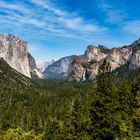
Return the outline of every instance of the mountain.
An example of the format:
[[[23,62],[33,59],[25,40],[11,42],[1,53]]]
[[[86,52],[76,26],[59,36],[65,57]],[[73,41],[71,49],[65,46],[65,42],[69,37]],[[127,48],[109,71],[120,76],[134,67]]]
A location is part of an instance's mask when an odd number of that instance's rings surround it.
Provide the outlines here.
[[[6,62],[13,68],[19,72],[29,77],[30,77],[29,64],[27,55],[28,53],[27,46],[27,42],[23,41],[20,39],[10,34],[3,34],[1,35],[0,36],[0,57],[3,57]]]
[[[53,79],[63,79],[67,78],[68,70],[69,66],[72,62],[74,57],[74,55],[72,56],[67,56],[62,58],[50,65],[45,69],[43,73],[44,77],[44,78]]]
[[[28,52],[28,58],[30,71],[31,77],[32,78],[35,76],[39,77],[37,78],[42,78],[43,76],[41,72],[37,66],[36,62],[33,56]]]
[[[47,62],[45,61],[36,61],[37,66],[40,71],[40,72],[44,72],[44,71],[47,67],[55,62],[55,60],[52,60]]]
[[[93,45],[89,45],[83,55],[75,56],[77,55],[67,56],[62,58],[55,62],[54,61],[50,62],[37,62],[37,65],[34,58],[28,51],[28,47],[26,42],[15,36],[10,34],[1,34],[0,37],[0,57],[4,59],[7,63],[11,67],[20,73],[30,78],[38,78],[59,79],[67,79],[70,81],[83,81],[87,79],[92,80],[94,80],[98,74],[98,69],[99,67],[102,63],[105,58],[110,64],[112,69],[112,71],[114,71],[121,66],[128,64],[129,71],[130,70],[135,70],[140,67],[140,39],[136,40],[132,44],[118,48],[114,48],[110,49],[105,46],[101,45],[97,47]]]
[[[31,73],[34,72],[40,77],[41,75],[38,69],[37,68],[34,58],[30,55],[28,51],[27,42],[26,42],[15,36],[10,34],[1,34],[0,37],[0,57],[1,57],[13,68],[17,71],[26,76],[31,78]]]
[[[4,84],[7,89],[10,85],[11,86],[14,88],[14,86],[29,86],[33,85],[33,84],[30,78],[29,78],[18,72],[14,69],[10,67],[8,63],[2,58],[0,58],[0,85],[4,87]]]
[[[102,63],[105,58],[110,64],[113,72],[114,71],[121,66],[127,64],[129,64],[129,70],[135,70],[140,67],[140,39],[137,40],[128,46],[124,46],[119,48],[115,48],[109,49],[103,46],[99,45],[98,47],[90,45],[87,48],[84,55],[74,57],[73,61],[70,65],[68,71],[68,80],[71,81],[75,80],[76,81],[81,81],[87,79],[91,79],[91,80],[95,79],[98,74],[98,69],[99,67]]]

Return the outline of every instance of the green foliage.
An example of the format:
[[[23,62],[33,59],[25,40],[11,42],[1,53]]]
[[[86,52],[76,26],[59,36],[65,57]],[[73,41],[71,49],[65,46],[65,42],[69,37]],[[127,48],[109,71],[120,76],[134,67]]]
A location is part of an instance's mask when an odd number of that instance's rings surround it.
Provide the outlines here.
[[[118,84],[122,81],[126,80],[126,82],[127,80],[130,84],[132,80],[137,79],[137,77],[140,77],[140,69],[139,68],[135,70],[130,70],[129,67],[129,63],[122,65],[118,68],[116,69],[112,72],[116,79],[117,84]]]
[[[28,86],[32,86],[34,85],[32,81],[32,80],[27,77],[26,77],[10,67],[4,60],[3,58],[0,58],[0,84],[3,84],[3,86],[8,86],[6,85],[14,87],[12,86],[25,86],[23,87]]]
[[[101,75],[108,73],[112,72],[111,71],[111,67],[109,63],[105,58],[103,61],[103,64],[99,67],[98,74]]]
[[[21,128],[11,129],[11,128],[1,133],[0,138],[2,140],[42,140],[43,136],[39,134],[40,135],[36,135],[34,131],[25,132],[25,130],[24,132]]]
[[[133,72],[134,76],[134,81],[126,78],[127,81],[124,81],[120,78],[115,76],[110,72],[111,68],[108,62],[105,59],[99,70],[99,75],[97,79],[96,83],[88,82],[80,83],[63,81],[59,80],[43,80],[35,79],[35,81],[32,81],[26,77],[18,73],[7,65],[2,59],[0,62],[0,72],[4,74],[0,74],[0,140],[80,140],[140,140],[140,131],[139,133],[140,125],[140,78],[135,78],[135,77],[139,75],[139,72]],[[124,73],[125,69],[124,70],[120,69],[120,74]],[[122,82],[118,84],[118,79]],[[115,83],[117,78],[117,84]]]
[[[91,104],[91,110],[90,108],[91,116],[91,128],[90,132],[92,136],[93,139],[111,139],[115,138],[115,134],[117,130],[118,131],[119,128],[118,123],[116,119],[116,115],[118,114],[118,106],[119,106],[117,90],[115,83],[115,81],[111,73],[110,72],[110,67],[109,63],[105,60],[99,69],[99,76],[97,80],[97,90],[96,95],[95,95]]]

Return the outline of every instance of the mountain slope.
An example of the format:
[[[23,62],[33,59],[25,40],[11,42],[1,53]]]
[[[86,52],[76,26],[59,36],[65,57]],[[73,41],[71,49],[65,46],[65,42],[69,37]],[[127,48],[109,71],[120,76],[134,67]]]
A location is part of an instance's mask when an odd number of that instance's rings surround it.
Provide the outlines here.
[[[117,83],[121,83],[122,81],[126,81],[131,82],[135,79],[139,77],[140,77],[140,68],[135,69],[131,69],[130,71],[129,67],[129,63],[126,64],[121,66],[113,71],[112,72],[113,74],[116,78]]]
[[[42,78],[42,76],[43,76],[41,72],[37,66],[36,62],[33,56],[28,52],[28,56],[29,66],[30,70],[31,78],[38,77],[38,78]]]
[[[0,58],[0,85],[3,86],[1,85],[6,85],[6,87],[11,86],[29,86],[33,85],[33,82],[27,77],[21,74],[9,66],[7,62],[2,58]]]
[[[69,66],[72,62],[74,57],[75,56],[67,56],[65,57],[64,57],[55,62],[47,67],[43,73],[43,74],[45,78],[54,79],[63,79],[67,78],[67,74]]]

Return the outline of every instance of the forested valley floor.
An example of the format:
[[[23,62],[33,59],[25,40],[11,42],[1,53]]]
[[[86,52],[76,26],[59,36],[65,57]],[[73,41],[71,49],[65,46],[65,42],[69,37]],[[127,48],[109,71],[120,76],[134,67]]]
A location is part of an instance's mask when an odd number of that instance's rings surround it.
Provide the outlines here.
[[[131,75],[131,80],[126,78],[119,80],[110,72],[110,68],[106,66],[107,61],[101,66],[99,71],[100,73],[95,82],[87,81],[81,83],[56,80],[44,80],[28,81],[33,84],[27,85],[19,83],[18,84],[12,80],[10,82],[5,80],[1,75],[0,78],[0,140],[139,140],[140,138],[140,80],[139,71],[133,72],[133,76]],[[130,73],[126,73],[127,77],[129,77]]]

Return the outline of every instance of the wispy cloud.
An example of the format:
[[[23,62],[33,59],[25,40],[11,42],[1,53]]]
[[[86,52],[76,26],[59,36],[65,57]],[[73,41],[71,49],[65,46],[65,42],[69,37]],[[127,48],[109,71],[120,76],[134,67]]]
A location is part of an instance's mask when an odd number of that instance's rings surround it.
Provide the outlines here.
[[[15,3],[5,2],[1,0],[0,3],[1,11],[7,14],[1,15],[0,14],[1,19],[0,23],[2,23],[6,22],[6,24],[13,24],[17,25],[17,24],[24,28],[28,28],[28,26],[33,26],[37,28],[43,35],[45,31],[47,33],[45,34],[53,35],[57,32],[57,36],[61,37],[70,38],[75,38],[75,39],[84,37],[82,38],[85,38],[85,31],[86,33],[86,34],[95,33],[101,32],[105,30],[105,27],[102,27],[102,26],[95,23],[89,23],[76,13],[70,13],[65,10],[60,8],[48,0],[45,1],[41,0],[30,0],[29,2],[32,4],[36,5],[37,10],[30,6],[24,3],[19,3],[21,2]],[[30,32],[34,32],[34,31],[30,29]],[[80,36],[79,38],[79,34],[81,34]],[[19,14],[22,13],[22,15]]]
[[[128,32],[130,33],[128,34],[132,34],[137,36],[140,37],[140,19],[138,20],[133,20],[126,22],[123,26],[123,30],[127,31]]]
[[[67,15],[67,12],[63,10],[62,10],[54,5],[54,4],[51,3],[47,0],[46,1],[40,0],[30,0],[31,2],[41,7],[41,8],[49,10],[49,11],[54,13],[55,14],[59,16],[63,16]]]
[[[19,12],[29,14],[30,13],[31,15],[31,10],[27,8],[26,9],[26,5],[25,7],[22,3],[13,3],[15,4],[12,3],[10,4],[6,2],[2,1],[0,1],[0,8],[4,8],[12,10],[19,11]]]
[[[32,44],[36,44],[40,42],[43,44],[44,41],[44,46],[50,44],[56,46],[59,44],[59,46],[73,46],[72,42],[75,42],[77,47],[78,42],[81,45],[97,43],[102,43],[106,45],[111,44],[108,46],[118,46],[122,35],[126,33],[130,33],[138,36],[140,32],[140,20],[139,19],[127,21],[126,19],[127,15],[124,9],[120,9],[116,6],[111,4],[109,0],[93,0],[96,1],[95,5],[95,9],[87,11],[90,13],[85,12],[85,8],[82,12],[79,7],[74,11],[71,9],[66,9],[70,7],[64,7],[59,5],[60,3],[55,3],[51,0],[26,0],[20,1],[14,0],[10,1],[0,0],[0,32],[10,32],[17,35],[23,36],[26,40]],[[36,45],[30,45],[30,50],[37,53]],[[94,2],[89,1],[89,5]],[[123,33],[121,34],[120,33],[121,28]],[[83,1],[80,2],[83,3]],[[41,50],[38,51],[41,52]],[[95,16],[94,14],[95,11]]]
[[[87,22],[83,20],[82,17],[78,16],[77,13],[69,13],[66,11],[49,2],[48,0],[44,2],[43,0],[37,0],[39,1],[33,0],[29,0],[33,3],[37,5],[42,7],[42,8],[46,9],[56,15],[57,15],[57,17],[53,17],[54,21],[57,22],[58,25],[56,26],[61,25],[60,29],[61,28],[63,24],[63,26],[64,30],[65,28],[81,32],[93,32],[104,31],[101,29],[106,29],[96,24],[86,23]]]
[[[59,18],[59,21],[64,24],[67,28],[81,32],[88,33],[94,32],[98,33],[96,32],[101,32],[105,30],[106,28],[105,27],[101,27],[101,26],[94,24],[86,23],[82,20],[83,19],[79,17],[75,18],[71,18],[67,19],[69,18],[63,18],[65,17],[61,18],[63,17]]]
[[[118,9],[119,8],[115,6],[108,3],[109,2],[105,0],[96,1],[98,2],[98,7],[101,11],[102,12],[103,12],[106,18],[106,21],[112,23],[116,23],[120,22],[124,20],[126,16],[126,14],[123,10],[125,9],[121,10],[120,8]]]

